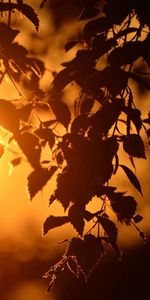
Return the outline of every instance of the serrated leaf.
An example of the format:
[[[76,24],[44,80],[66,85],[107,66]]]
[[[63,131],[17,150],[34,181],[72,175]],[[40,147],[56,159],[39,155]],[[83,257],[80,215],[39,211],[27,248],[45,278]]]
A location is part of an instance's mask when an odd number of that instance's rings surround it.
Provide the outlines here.
[[[103,69],[105,70],[102,71],[103,85],[107,87],[112,96],[115,97],[120,94],[122,90],[124,90],[127,86],[128,81],[129,77],[129,73],[120,68],[116,66],[109,66]]]
[[[34,133],[40,137],[42,139],[49,142],[50,148],[52,148],[54,146],[55,142],[55,136],[52,131],[53,130],[46,128],[48,129],[40,128],[38,129],[34,132]]]
[[[128,225],[130,225],[131,220],[135,214],[137,205],[137,203],[134,198],[135,197],[129,196],[125,196],[124,193],[120,192],[113,192],[115,193],[110,193],[108,196],[110,200],[110,203],[112,208],[116,214],[120,222],[124,222]]]
[[[128,156],[132,156],[134,157],[146,159],[145,155],[145,151],[144,144],[141,138],[138,134],[129,134],[131,135],[124,136],[123,139],[123,147],[124,151],[128,153],[130,155]]]
[[[39,142],[39,139],[34,135],[30,133],[26,132],[23,132],[25,133],[15,135],[15,139],[21,149],[26,156],[29,162],[33,168],[35,168],[39,167],[40,163],[41,150],[41,146]]]
[[[92,272],[95,268],[99,262],[100,259],[103,254],[103,251],[101,242],[100,238],[98,238],[91,234],[84,235],[84,239],[76,238],[72,238],[71,242],[70,243],[66,252],[67,257],[76,257],[76,261],[78,272],[81,272],[85,279],[86,280],[87,280]]]
[[[126,113],[129,118],[133,123],[135,126],[138,133],[139,133],[140,130],[142,126],[141,114],[140,110],[128,107],[124,107],[123,111]]]
[[[37,31],[38,31],[39,27],[39,20],[38,15],[37,15],[32,7],[26,4],[22,4],[8,3],[0,3],[0,11],[11,11],[15,9],[17,9],[19,11],[29,19],[35,26]]]
[[[117,120],[121,112],[122,108],[122,101],[115,99],[117,100],[113,102],[115,103],[107,103],[107,102],[103,105],[101,109],[97,111],[94,115],[90,117],[90,124],[92,127],[90,133],[93,132],[93,134],[97,134],[98,133],[100,135],[104,134],[106,135],[109,130],[112,126]]]
[[[135,175],[132,171],[132,170],[127,167],[128,166],[123,165],[119,165],[123,170],[127,176],[130,181],[137,190],[139,191],[141,195],[143,195],[142,192],[141,186],[139,182],[139,181]]]
[[[101,216],[99,217],[98,218],[98,219],[103,228],[105,232],[109,238],[111,242],[116,243],[117,240],[118,230],[114,222],[110,220],[107,218]]]
[[[29,199],[32,200],[35,195],[43,188],[50,179],[54,173],[57,169],[57,167],[53,166],[49,169],[51,170],[44,168],[40,167],[36,169],[28,176],[27,181],[27,186],[29,195]]]
[[[71,206],[68,213],[69,219],[71,223],[75,229],[80,235],[81,236],[82,236],[84,228],[84,209],[82,207],[75,204]]]
[[[90,7],[85,9],[81,12],[81,14],[79,18],[80,22],[82,20],[85,20],[96,17],[99,13],[101,11],[95,7]]]
[[[70,112],[67,104],[61,101],[50,101],[49,103],[52,110],[56,117],[58,121],[64,125],[64,127],[66,127],[67,128],[70,122],[71,117],[71,113]]]
[[[49,216],[45,221],[43,225],[43,235],[47,234],[49,230],[50,230],[59,226],[61,226],[69,222],[69,217],[67,216]]]

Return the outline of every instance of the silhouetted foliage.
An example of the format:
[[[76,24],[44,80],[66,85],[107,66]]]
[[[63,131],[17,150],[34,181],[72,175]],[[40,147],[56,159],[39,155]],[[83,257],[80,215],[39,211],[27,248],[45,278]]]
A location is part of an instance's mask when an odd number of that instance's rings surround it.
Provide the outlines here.
[[[62,63],[63,69],[55,75],[49,91],[42,91],[39,82],[45,71],[45,65],[41,60],[31,56],[28,50],[23,46],[14,41],[19,32],[11,26],[11,14],[15,8],[28,18],[38,30],[39,26],[38,16],[31,6],[19,1],[15,3],[0,3],[0,12],[8,11],[8,25],[0,22],[0,58],[3,64],[3,68],[0,72],[0,84],[6,74],[9,77],[20,95],[17,102],[0,99],[0,124],[7,132],[12,134],[9,143],[15,140],[23,154],[33,169],[27,180],[28,195],[30,200],[42,189],[56,172],[56,189],[49,197],[49,205],[58,200],[63,206],[66,216],[49,216],[44,223],[43,228],[44,235],[54,228],[70,222],[75,230],[77,236],[68,241],[67,248],[61,260],[44,275],[50,282],[48,290],[52,288],[58,276],[66,267],[78,278],[82,275],[86,281],[103,255],[108,244],[110,245],[120,260],[121,252],[117,244],[118,229],[117,224],[107,211],[107,205],[113,211],[118,221],[127,225],[134,225],[144,242],[146,237],[135,224],[141,221],[143,217],[136,213],[137,203],[133,196],[117,190],[118,187],[111,187],[111,178],[121,168],[135,189],[142,195],[142,189],[138,178],[129,167],[121,163],[120,149],[121,147],[135,168],[134,158],[146,159],[143,131],[147,133],[148,142],[150,145],[150,112],[147,118],[142,119],[142,112],[135,106],[130,79],[150,91],[150,84],[147,78],[133,72],[134,64],[143,61],[149,68],[149,51],[150,41],[148,7],[147,1],[129,0],[122,1],[116,0],[107,0],[101,12],[98,6],[99,1],[82,1],[83,9],[80,14],[78,21],[85,21],[82,33],[78,40],[73,40],[64,45],[64,50],[68,51],[78,45],[80,46],[75,55],[70,61]],[[66,87],[73,82],[80,89],[79,96],[72,107],[62,100],[62,95]],[[92,214],[86,207],[93,198],[99,202],[100,209]],[[32,99],[24,99],[17,86],[26,88],[32,94]],[[41,155],[47,144],[52,154],[42,161]],[[19,155],[10,162],[14,168],[21,163],[23,157]],[[42,120],[40,113],[42,109],[49,113],[49,120]],[[0,143],[0,157],[4,154],[5,146]],[[30,115],[37,118],[38,122],[34,123]],[[40,7],[45,6],[47,1],[42,1]],[[132,25],[136,18],[137,26]],[[91,228],[87,231],[87,222]],[[91,232],[97,227],[97,233]],[[122,123],[125,129],[122,134]]]

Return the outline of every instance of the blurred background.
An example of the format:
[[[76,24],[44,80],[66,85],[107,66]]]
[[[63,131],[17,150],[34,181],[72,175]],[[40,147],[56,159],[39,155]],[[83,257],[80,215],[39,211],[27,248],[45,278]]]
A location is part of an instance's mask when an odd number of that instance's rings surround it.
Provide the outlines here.
[[[10,168],[9,161],[14,158],[14,154],[9,151],[5,151],[5,155],[0,159],[0,300],[24,300],[29,299],[41,300],[50,299],[54,300],[67,299],[102,299],[106,300],[117,299],[125,300],[130,299],[139,299],[138,296],[144,299],[147,292],[149,292],[147,274],[150,269],[150,250],[149,246],[150,224],[150,203],[149,199],[150,185],[150,159],[146,150],[148,160],[136,160],[137,166],[137,175],[143,187],[143,191],[144,197],[142,198],[129,183],[124,174],[120,171],[112,180],[112,184],[117,184],[120,190],[124,191],[128,190],[137,199],[138,205],[138,211],[144,218],[140,225],[140,229],[145,232],[147,239],[147,243],[143,245],[135,229],[120,224],[119,243],[123,250],[123,263],[118,262],[115,256],[111,251],[104,258],[92,276],[87,284],[77,281],[75,277],[70,273],[65,272],[60,277],[54,289],[50,294],[46,294],[48,283],[42,276],[47,271],[51,264],[57,262],[64,250],[65,244],[58,244],[61,241],[72,236],[75,232],[70,225],[63,226],[50,232],[46,237],[42,237],[42,225],[45,220],[50,214],[59,215],[63,214],[63,209],[59,203],[54,203],[49,209],[48,204],[49,197],[55,184],[54,180],[49,182],[39,194],[29,203],[26,185],[26,179],[32,170],[27,162],[23,162],[10,173]],[[41,88],[47,91],[53,79],[53,72],[58,72],[61,68],[61,63],[71,59],[76,52],[76,48],[65,53],[64,46],[69,40],[76,39],[82,28],[85,22],[76,22],[82,8],[82,1],[66,0],[47,1],[43,9],[39,8],[40,4],[39,0],[34,0],[25,2],[32,5],[38,14],[40,19],[40,31],[37,33],[31,23],[19,14],[15,12],[13,19],[13,27],[21,30],[16,40],[21,44],[28,48],[31,54],[44,61],[47,69],[41,81]],[[138,85],[132,83],[137,107],[143,111],[143,119],[149,110],[149,93]],[[6,77],[0,87],[0,98],[10,100],[19,98],[18,92],[10,80]],[[67,101],[73,101],[77,93],[76,89],[68,89],[65,95]],[[95,200],[91,202],[91,208],[94,212],[96,208]],[[122,163],[126,164],[127,156],[122,154]],[[7,15],[1,17],[1,21],[7,20]],[[0,131],[1,140],[3,136]],[[146,140],[146,136],[142,138]]]

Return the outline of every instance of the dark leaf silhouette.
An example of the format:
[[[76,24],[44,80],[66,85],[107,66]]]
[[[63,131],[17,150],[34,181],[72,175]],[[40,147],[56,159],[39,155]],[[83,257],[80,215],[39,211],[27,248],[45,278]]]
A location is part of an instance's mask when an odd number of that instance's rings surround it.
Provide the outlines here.
[[[144,41],[142,41],[128,42],[121,47],[118,47],[111,51],[108,57],[108,62],[113,66],[121,66],[129,64],[131,64],[140,57],[143,56],[149,47],[149,43],[146,38]]]
[[[137,203],[136,202],[134,198],[135,197],[129,196],[124,196],[124,193],[121,193],[117,192],[115,193],[110,193],[108,197],[109,197],[112,208],[116,214],[120,222],[124,222],[128,225],[130,224],[131,220],[135,214],[136,210]]]
[[[130,181],[134,186],[140,193],[142,196],[142,191],[141,186],[139,182],[139,181],[135,175],[132,171],[132,170],[128,168],[128,167],[124,165],[120,165],[120,166],[123,170],[127,176]]]
[[[64,125],[64,127],[66,127],[67,128],[71,118],[71,114],[70,112],[67,104],[61,101],[50,101],[49,103],[52,110],[56,117],[58,121]]]
[[[121,1],[121,2],[118,0],[108,0],[105,5],[104,4],[103,10],[106,15],[110,20],[112,23],[120,25],[124,20],[130,12],[130,11],[132,8],[132,1],[126,0],[128,1]]]
[[[19,129],[19,119],[17,113],[16,106],[9,102],[10,101],[0,99],[0,126],[4,127],[5,129],[10,131],[15,134]]]
[[[90,135],[99,134],[99,135],[106,134],[112,126],[117,120],[120,114],[122,109],[123,101],[118,99],[115,100],[114,103],[108,103],[106,102],[100,110],[99,110],[90,118],[90,122],[89,122],[92,127],[90,131]]]
[[[146,80],[137,74],[136,74],[132,72],[129,73],[130,78],[134,80],[136,82],[143,87],[148,90],[150,90],[150,83]]]
[[[33,168],[37,168],[40,164],[41,146],[39,142],[39,139],[34,135],[30,133],[26,132],[24,132],[24,133],[16,135],[15,134],[15,139],[17,142],[19,146],[23,152],[26,156],[28,160]]]
[[[143,217],[142,216],[137,214],[138,215],[133,216],[133,219],[135,223],[138,223],[142,221],[143,219]]]
[[[21,162],[23,160],[21,159],[23,158],[20,157],[16,158],[10,161],[11,165],[14,167],[18,166]]]
[[[29,105],[26,105],[17,110],[18,112],[18,114],[19,118],[20,118],[26,122],[28,122],[29,117],[31,113],[33,107],[32,104],[27,104]]]
[[[0,3],[0,11],[11,11],[15,9],[17,9],[19,11],[29,19],[35,26],[38,31],[39,28],[39,19],[37,15],[32,7],[26,4],[21,3],[23,4],[7,3]]]
[[[75,46],[80,42],[78,41],[72,41],[68,42],[65,46],[65,50],[66,52],[73,48]]]
[[[56,188],[51,193],[49,201],[50,206],[56,199],[62,205],[68,216],[49,216],[45,221],[43,227],[44,236],[50,230],[70,222],[74,228],[78,237],[74,238],[69,242],[67,237],[63,242],[67,242],[68,246],[63,256],[44,276],[50,280],[48,290],[52,289],[58,276],[67,268],[78,278],[83,278],[86,282],[97,265],[104,252],[105,243],[113,248],[120,259],[121,253],[117,243],[118,229],[115,222],[110,219],[110,209],[118,221],[127,225],[133,225],[144,242],[146,241],[145,235],[136,224],[140,223],[143,217],[136,213],[137,203],[135,199],[124,191],[118,192],[116,186],[109,186],[111,177],[116,174],[120,166],[130,182],[138,192],[142,194],[142,188],[138,179],[133,171],[125,165],[120,165],[121,145],[136,171],[136,158],[145,158],[145,149],[141,133],[143,128],[147,136],[147,146],[150,145],[150,112],[147,118],[142,117],[142,110],[136,109],[136,99],[133,92],[132,80],[137,84],[138,89],[141,94],[150,90],[149,76],[150,56],[150,39],[149,5],[147,0],[109,0],[105,1],[91,0],[81,0],[65,3],[65,12],[71,21],[79,10],[81,12],[78,21],[85,20],[82,24],[78,24],[76,32],[69,33],[70,39],[63,48],[66,52],[75,47],[70,53],[70,59],[61,63],[62,67],[58,73],[46,68],[44,58],[49,52],[50,44],[47,39],[49,35],[38,35],[33,32],[30,36],[34,39],[29,52],[26,47],[19,44],[14,40],[23,28],[16,23],[13,15],[16,10],[27,18],[39,30],[39,18],[33,8],[22,0],[13,1],[0,1],[0,15],[5,17],[5,11],[8,18],[7,25],[0,22],[0,84],[7,80],[7,85],[12,84],[18,94],[18,98],[10,101],[0,99],[0,123],[2,134],[0,146],[0,157],[2,157],[6,147],[14,157],[9,162],[11,168],[17,166],[23,161],[27,161],[33,169],[27,180],[27,187],[28,195],[31,200],[41,191],[55,173],[56,177]],[[54,29],[56,37],[62,32],[63,24],[67,25],[63,12],[62,0],[49,2],[48,9],[63,15],[63,19],[55,20]],[[54,81],[49,87],[45,85],[45,72],[50,71]],[[91,212],[89,202],[100,202],[100,207]],[[73,92],[68,103],[64,100],[72,88]],[[18,143],[19,150],[14,150],[15,143],[9,144],[14,140]],[[41,0],[38,6],[42,8],[47,1]],[[68,15],[69,5],[76,9]],[[85,223],[88,227],[86,234],[84,231]],[[38,42],[43,46],[35,49]],[[60,40],[58,48],[63,46]],[[77,93],[75,101],[72,96]],[[20,30],[12,29],[19,26]],[[34,56],[43,57],[39,59]]]
[[[148,2],[145,0],[141,3],[141,1],[134,1],[135,10],[137,14],[137,17],[140,22],[142,26],[146,24],[149,26],[150,24],[149,16],[148,11],[149,11]]]
[[[51,170],[40,167],[36,169],[28,176],[27,180],[27,184],[29,199],[32,200],[33,198],[46,184],[55,172],[57,169],[57,167],[53,166],[49,169]]]
[[[56,91],[57,92],[58,92],[64,89],[68,84],[74,80],[74,71],[71,70],[67,68],[64,69],[57,74],[54,79],[53,84]]]
[[[66,254],[70,257],[74,256],[76,257],[79,270],[85,278],[86,281],[89,277],[91,273],[95,268],[99,262],[103,254],[103,251],[100,238],[96,238],[93,234],[88,234],[84,236],[84,239],[76,238],[72,238],[72,239],[68,247]]]
[[[91,21],[86,24],[83,30],[83,37],[88,40],[92,37],[96,35],[97,33],[101,33],[106,31],[110,29],[111,27],[111,23],[109,18],[105,17],[101,17],[97,19]]]
[[[85,114],[90,112],[94,104],[94,99],[90,97],[88,97],[84,99],[81,104],[81,109],[80,107],[81,114]]]
[[[0,144],[0,158],[3,156],[4,152],[4,148],[2,144]]]
[[[111,242],[115,244],[117,240],[118,231],[116,226],[114,222],[110,220],[109,219],[102,216],[101,215],[98,219],[103,228],[105,232],[109,238]]]
[[[148,118],[144,119],[143,118],[143,122],[149,125],[150,125],[150,113],[149,111]]]
[[[47,1],[48,0],[43,0],[40,5],[41,10],[42,9]]]
[[[109,66],[105,68],[102,73],[103,81],[103,85],[107,87],[113,98],[114,97],[115,97],[123,91],[127,86],[129,75],[129,74],[122,69],[117,67],[109,67]]]
[[[117,244],[118,229],[117,228],[114,222],[105,217],[102,216],[98,218],[99,222],[101,225],[104,231],[107,236],[108,237],[101,238],[104,239],[108,244],[109,242],[111,246],[116,254],[120,259],[121,255],[121,252]]]
[[[136,134],[131,134],[127,136],[124,136],[123,139],[123,145],[124,151],[128,153],[131,156],[139,158],[145,158],[143,159],[147,158],[145,156],[145,150],[143,142],[140,136]]]
[[[60,216],[62,217],[54,216],[49,216],[45,221],[43,225],[43,235],[47,234],[49,230],[50,230],[59,226],[61,226],[69,222],[69,218],[66,216]]]
[[[69,219],[71,223],[76,230],[80,235],[81,236],[82,236],[84,228],[84,209],[83,207],[79,205],[79,206],[74,204],[74,205],[71,206],[68,213]]]
[[[52,131],[53,130],[46,128],[48,129],[40,128],[38,129],[34,132],[34,133],[42,139],[49,142],[50,148],[52,148],[54,146],[55,142],[55,137]]]
[[[141,114],[140,110],[128,107],[124,107],[123,110],[127,115],[131,121],[132,121],[136,128],[137,132],[138,133],[139,133],[142,126]]]
[[[71,132],[78,133],[84,133],[88,128],[90,124],[89,119],[86,115],[81,115],[79,116],[73,120],[72,124],[71,125]]]
[[[5,47],[9,46],[9,45],[15,38],[18,35],[19,31],[20,30],[15,30],[13,29],[9,26],[4,23],[0,22],[0,35],[1,37],[0,44]]]
[[[46,128],[47,128],[57,123],[57,120],[55,119],[53,120],[51,120],[42,122],[43,127]]]
[[[40,164],[50,164],[50,160],[44,160],[40,162],[42,163]]]
[[[112,47],[117,45],[117,41],[115,39],[111,38],[106,40],[106,39],[105,35],[101,34],[97,36],[96,36],[92,42],[92,53],[95,59],[99,58],[110,50]]]
[[[97,16],[99,13],[100,12],[99,9],[98,9],[94,7],[90,7],[86,9],[84,9],[81,13],[81,14],[79,18],[79,20],[84,20],[92,18]]]

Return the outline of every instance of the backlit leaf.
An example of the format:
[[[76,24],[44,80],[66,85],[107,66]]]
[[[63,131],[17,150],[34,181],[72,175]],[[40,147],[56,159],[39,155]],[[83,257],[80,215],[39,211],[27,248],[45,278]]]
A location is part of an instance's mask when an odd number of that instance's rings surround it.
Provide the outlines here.
[[[17,9],[19,11],[29,19],[35,26],[38,31],[39,28],[39,19],[37,15],[32,7],[28,5],[23,3],[23,4],[7,3],[0,3],[0,11],[11,11],[15,9]]]
[[[39,142],[39,139],[34,135],[30,133],[26,132],[24,132],[24,133],[16,135],[15,138],[19,146],[23,152],[26,156],[29,162],[33,168],[35,168],[39,167],[40,163],[41,150],[41,146]]]
[[[70,112],[67,104],[61,101],[50,101],[49,103],[51,108],[57,119],[57,121],[58,121],[64,125],[64,127],[66,127],[67,128],[69,124],[71,118],[71,114]]]
[[[84,208],[81,208],[83,207],[79,205],[79,206],[74,204],[74,206],[73,204],[69,210],[68,215],[71,223],[78,233],[82,236],[84,228]]]
[[[135,175],[132,171],[132,170],[128,168],[128,167],[124,165],[120,165],[120,166],[123,170],[127,176],[130,181],[133,185],[140,193],[142,196],[142,191],[141,186],[139,182],[139,181]]]
[[[125,222],[129,226],[132,219],[135,214],[137,205],[137,203],[134,198],[135,197],[129,196],[125,196],[124,193],[118,192],[110,193],[108,197],[109,197],[111,206],[114,211],[116,214],[120,222]]]
[[[10,131],[15,134],[19,129],[19,120],[17,112],[15,105],[14,105],[9,101],[0,99],[0,126],[4,127],[5,129]]]
[[[98,238],[91,234],[84,235],[84,239],[76,238],[72,238],[72,239],[70,243],[66,252],[66,255],[70,257],[76,257],[77,261],[77,266],[79,270],[79,272],[81,272],[85,279],[86,280],[88,279],[92,272],[98,264],[103,254],[103,251],[101,242],[100,238]]]
[[[51,170],[44,168],[40,167],[36,169],[28,176],[27,180],[27,184],[29,199],[32,200],[35,195],[43,188],[50,179],[54,173],[57,169],[57,167],[53,166],[49,169]]]
[[[142,126],[141,114],[140,110],[128,107],[124,107],[123,110],[127,115],[130,120],[132,121],[135,126],[138,133],[139,133],[140,130]]]
[[[89,39],[97,34],[97,33],[101,33],[106,31],[111,28],[111,26],[110,19],[106,17],[102,17],[98,18],[87,23],[84,28],[83,31],[83,35],[85,39]]]
[[[124,151],[128,153],[131,156],[139,158],[145,158],[143,159],[147,158],[145,156],[145,150],[143,142],[140,136],[136,134],[131,134],[127,136],[124,136],[123,139],[123,147]]]
[[[37,129],[34,133],[40,137],[40,138],[46,140],[44,141],[48,141],[51,148],[54,146],[55,142],[55,137],[51,129],[45,128],[47,129],[43,128],[38,128],[40,129]]]
[[[110,220],[107,218],[101,216],[99,217],[98,218],[98,219],[103,228],[105,232],[109,238],[111,242],[116,243],[117,240],[118,230],[114,222]]]
[[[45,221],[43,225],[43,233],[44,235],[48,233],[48,231],[59,226],[61,226],[69,222],[69,218],[66,216],[59,216],[61,217],[55,216],[49,216]]]

